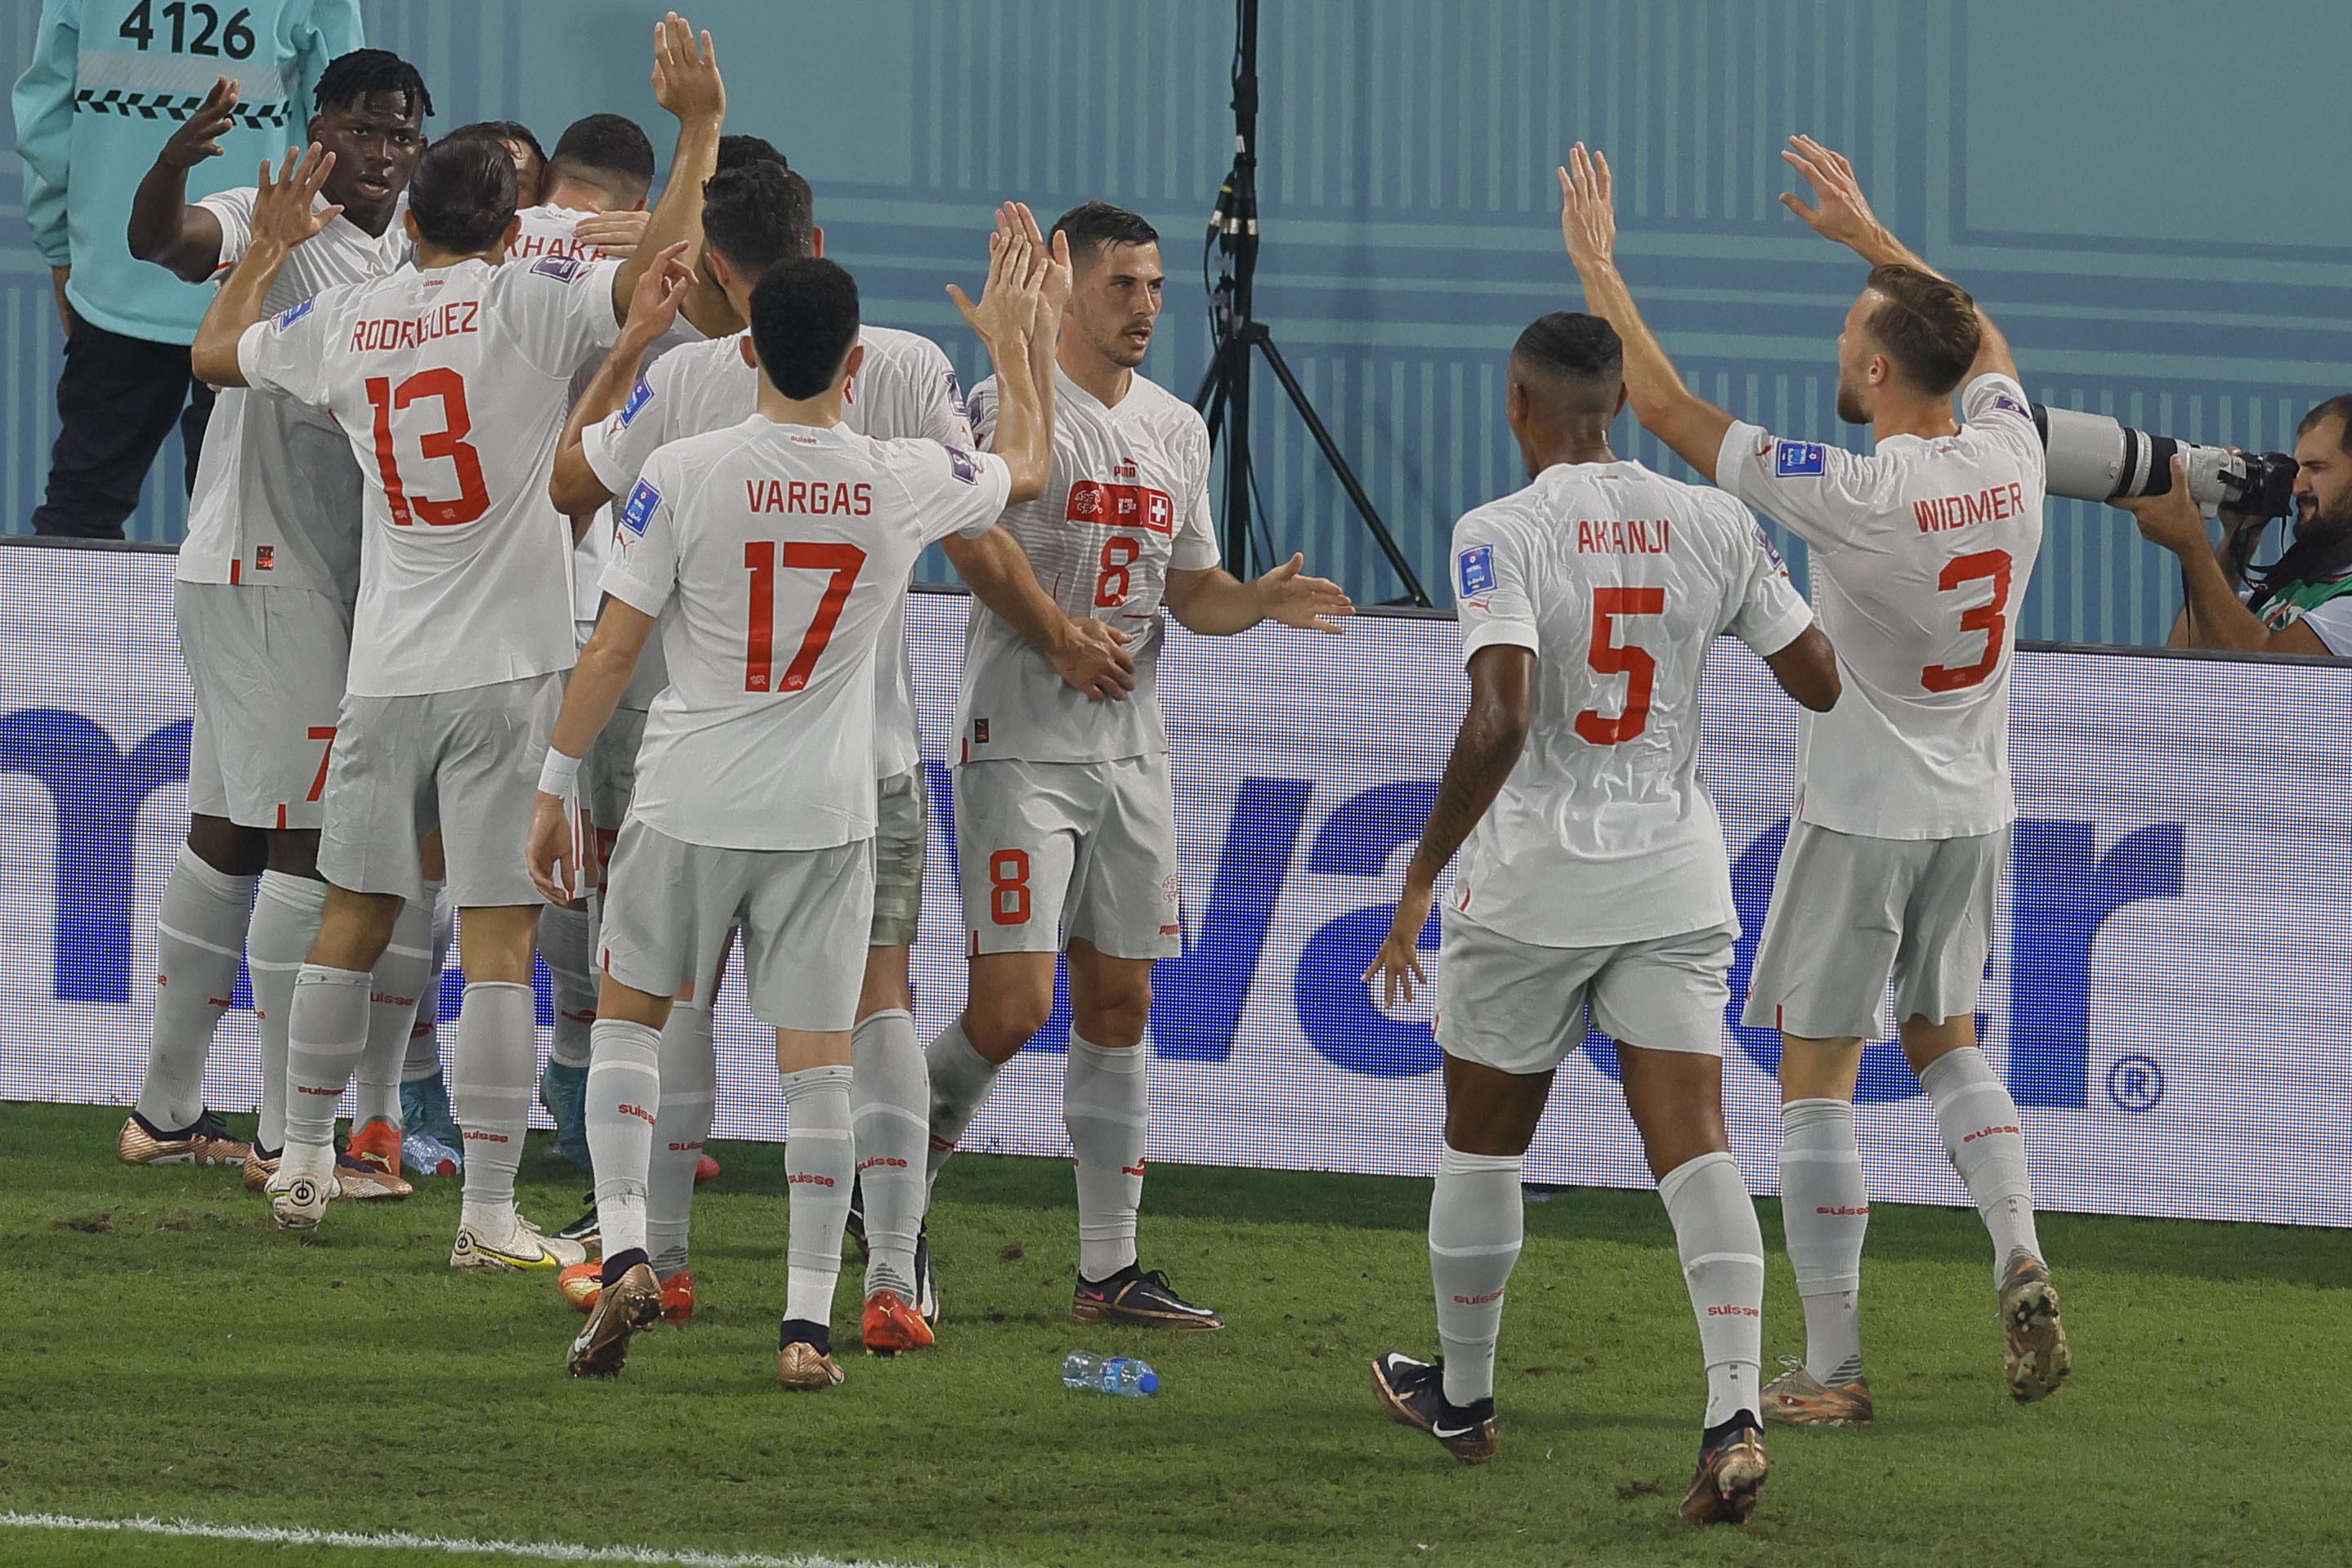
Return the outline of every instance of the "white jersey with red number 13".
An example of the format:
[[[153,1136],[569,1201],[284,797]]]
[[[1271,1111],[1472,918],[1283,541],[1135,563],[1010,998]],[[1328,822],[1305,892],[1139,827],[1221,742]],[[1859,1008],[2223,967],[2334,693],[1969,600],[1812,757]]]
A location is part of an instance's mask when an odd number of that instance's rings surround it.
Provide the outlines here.
[[[1130,635],[1137,687],[1124,702],[1096,702],[1062,682],[1050,662],[1023,641],[1010,625],[975,602],[971,611],[958,716],[961,761],[1007,758],[1036,762],[1105,761],[1166,752],[1169,739],[1156,691],[1156,664],[1163,638],[1162,606],[1168,571],[1206,570],[1220,563],[1208,502],[1209,443],[1204,422],[1190,405],[1139,374],[1117,407],[1107,407],[1057,368],[1051,478],[1039,499],[1007,509],[1002,523],[1024,549],[1039,583],[1071,618],[1104,621]],[[997,389],[992,379],[973,389],[971,423],[982,442],[991,438],[997,413]]]
[[[1891,436],[1866,457],[1832,446],[1777,439],[1756,425],[1734,423],[1718,453],[1717,483],[1806,539],[1822,624],[1836,648],[1844,693],[1830,713],[1802,715],[1798,816],[1831,831],[1895,839],[1937,839],[1992,833],[2015,819],[2008,755],[2009,682],[2016,620],[2042,539],[2046,460],[2022,388],[2009,376],[1984,375],[1959,394],[1965,425],[1952,437]]]
[[[920,439],[878,441],[842,428],[782,424],[757,414],[734,427],[667,444],[654,454],[620,507],[615,555],[602,579],[607,595],[658,620],[670,683],[648,710],[630,815],[671,838],[709,847],[753,850],[817,850],[872,836],[877,799],[872,765],[876,660],[898,654],[886,644],[915,560],[925,547],[951,534],[980,535],[993,526],[1011,485],[1003,460]]]
[[[1667,479],[1631,461],[1549,467],[1521,491],[1466,514],[1454,528],[1455,589],[1465,662],[1498,644],[1531,649],[1538,658],[1535,714],[1522,756],[1462,851],[1452,905],[1457,916],[1530,945],[1567,947],[1610,946],[1710,928],[1736,919],[1721,823],[1696,773],[1700,728],[1698,689],[1710,643],[1727,632],[1763,656],[1783,650],[1812,623],[1812,615],[1750,513],[1723,492]]]
[[[348,690],[361,696],[406,695],[485,685],[568,668],[573,661],[570,530],[547,494],[572,373],[618,336],[611,296],[617,264],[550,258],[500,267],[478,260],[334,288],[247,330],[238,345],[241,369],[253,386],[329,410],[345,431],[366,480],[361,592],[356,612]]]

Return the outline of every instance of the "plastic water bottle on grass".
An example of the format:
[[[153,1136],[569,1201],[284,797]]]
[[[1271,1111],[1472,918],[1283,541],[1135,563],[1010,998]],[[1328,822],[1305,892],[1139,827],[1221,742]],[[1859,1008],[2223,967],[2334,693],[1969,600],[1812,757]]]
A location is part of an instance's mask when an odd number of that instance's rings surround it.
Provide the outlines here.
[[[404,1169],[414,1174],[428,1176],[450,1176],[459,1174],[462,1166],[462,1157],[457,1150],[424,1133],[411,1133],[403,1137],[402,1160]]]
[[[1130,1357],[1107,1357],[1083,1350],[1071,1352],[1063,1363],[1062,1375],[1066,1387],[1100,1392],[1120,1396],[1141,1398],[1157,1393],[1160,1378],[1145,1362]]]

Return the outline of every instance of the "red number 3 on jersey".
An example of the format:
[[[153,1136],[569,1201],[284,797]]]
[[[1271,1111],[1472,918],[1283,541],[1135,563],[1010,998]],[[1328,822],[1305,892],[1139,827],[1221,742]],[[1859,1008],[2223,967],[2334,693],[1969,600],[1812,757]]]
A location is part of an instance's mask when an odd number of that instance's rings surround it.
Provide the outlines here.
[[[1952,592],[1974,582],[1990,579],[1993,586],[1990,601],[1962,612],[1958,623],[1963,631],[1981,631],[1987,635],[1983,654],[1973,664],[1966,666],[1940,665],[1924,668],[1920,679],[1925,690],[1938,694],[1974,687],[1988,679],[1999,664],[2005,640],[2013,575],[2012,557],[2005,550],[1993,549],[1959,556],[1946,564],[1938,578],[1938,589],[1944,592]]]

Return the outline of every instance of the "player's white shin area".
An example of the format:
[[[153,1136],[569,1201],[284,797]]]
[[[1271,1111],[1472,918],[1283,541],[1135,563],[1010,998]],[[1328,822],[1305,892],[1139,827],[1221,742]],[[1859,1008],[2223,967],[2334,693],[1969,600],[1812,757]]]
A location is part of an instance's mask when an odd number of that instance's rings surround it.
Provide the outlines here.
[[[1870,1211],[1851,1103],[1832,1098],[1789,1101],[1782,1108],[1780,1161],[1785,1236],[1806,1322],[1806,1370],[1820,1382],[1835,1387],[1862,1376],[1858,1304],[1861,1261]]]
[[[554,1021],[551,1038],[551,1060],[568,1067],[582,1067],[590,1061],[591,1030],[596,1018],[597,985],[594,959],[596,922],[589,909],[550,906],[540,911],[538,945],[550,970],[553,988]]]
[[[1760,1417],[1761,1314],[1765,1276],[1763,1242],[1753,1203],[1732,1155],[1720,1152],[1696,1156],[1669,1172],[1659,1181],[1659,1193],[1672,1220],[1706,1364],[1708,1396],[1703,1424],[1711,1427],[1743,1411]]]
[[[431,905],[413,898],[404,904],[385,950],[374,967],[367,1040],[357,1068],[353,1123],[355,1128],[379,1119],[400,1124],[399,1084],[404,1074],[414,1024],[433,966]]]
[[[536,1070],[534,1001],[529,985],[486,981],[467,984],[460,1011],[453,1094],[454,1109],[466,1140],[461,1225],[473,1228],[494,1246],[503,1242],[518,1228],[514,1195]]]
[[[806,1068],[781,1075],[787,1113],[786,1157],[789,1194],[787,1318],[829,1324],[848,1212],[854,1161],[850,1113],[852,1068],[837,1065]]]
[[[443,883],[435,881],[425,883],[418,904],[428,913],[430,957],[425,976],[420,986],[419,1004],[410,1033],[402,1076],[403,1082],[421,1082],[441,1071],[438,1030],[442,980],[453,936],[454,912],[442,905]]]
[[[269,871],[260,877],[247,941],[247,961],[255,999],[263,1089],[257,1144],[266,1155],[279,1150],[284,1143],[289,1028],[297,977],[320,930],[327,893],[323,882]]]
[[[2042,1261],[2032,1210],[2029,1174],[2017,1108],[2010,1092],[1993,1072],[1981,1048],[1969,1046],[1946,1052],[1918,1075],[1930,1098],[1948,1153],[1985,1221],[1993,1242],[1995,1286],[2000,1289],[2009,1262],[2021,1253]]]
[[[992,1090],[1001,1068],[979,1054],[966,1035],[961,1017],[931,1041],[925,1053],[929,1082],[929,1149],[927,1155],[927,1192],[935,1186],[939,1172]]]
[[[154,1126],[171,1132],[192,1124],[203,1110],[203,1073],[215,1030],[230,997],[245,943],[257,876],[235,876],[213,869],[183,842],[163,892],[156,920],[157,982],[147,1068],[134,1110]]]
[[[1507,1282],[1520,1252],[1524,1235],[1524,1207],[1520,1182],[1524,1155],[1478,1155],[1445,1147],[1432,1197],[1428,1239],[1439,1337],[1443,1350],[1444,1397],[1457,1406],[1492,1396],[1494,1367]]]
[[[869,1251],[863,1294],[887,1288],[911,1301],[915,1297],[914,1254],[924,1206],[930,1089],[925,1052],[910,1012],[894,1008],[858,1019],[852,1035],[852,1114],[857,1172]]]
[[[646,1246],[653,1266],[664,1278],[688,1265],[690,1220],[698,1166],[714,1117],[717,1069],[712,1016],[708,1004],[675,1003],[660,1035],[659,1061],[661,1089],[647,1190]]]
[[[655,1107],[660,1103],[660,1035],[648,1025],[599,1017],[593,1025],[586,1088],[586,1134],[594,1178],[594,1198],[604,1255],[609,1259],[627,1250],[647,1251],[647,1198],[652,1158],[657,1133]]]
[[[1078,1214],[1079,1272],[1084,1279],[1099,1281],[1137,1262],[1138,1219],[1148,1133],[1147,1052],[1140,1044],[1122,1050],[1097,1046],[1072,1034],[1065,1072],[1065,1120],[1073,1152]]]
[[[368,973],[305,963],[297,977],[290,1010],[284,1157],[289,1172],[325,1176],[331,1171],[334,1124],[337,1108],[366,1045],[373,977]]]
[[[560,1563],[647,1564],[664,1568],[915,1568],[863,1559],[851,1561],[815,1556],[662,1549],[649,1546],[593,1545],[557,1542],[529,1542],[414,1534],[406,1531],[342,1531],[262,1525],[221,1525],[181,1519],[96,1519],[58,1514],[0,1511],[0,1529],[116,1533],[177,1539],[244,1542],[256,1545],[442,1552],[463,1558],[495,1557]]]

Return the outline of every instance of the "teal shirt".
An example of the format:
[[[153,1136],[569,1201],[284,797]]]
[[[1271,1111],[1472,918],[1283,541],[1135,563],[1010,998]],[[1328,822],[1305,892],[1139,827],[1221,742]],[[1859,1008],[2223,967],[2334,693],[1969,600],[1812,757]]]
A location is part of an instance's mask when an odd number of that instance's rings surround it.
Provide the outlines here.
[[[358,0],[222,0],[218,5],[164,5],[162,0],[44,0],[30,64],[15,85],[12,102],[24,176],[24,207],[37,248],[52,267],[71,267],[67,297],[78,315],[113,332],[156,342],[190,344],[213,293],[130,256],[126,234],[133,194],[172,131],[224,74],[241,84],[236,124],[219,141],[225,153],[190,172],[187,200],[251,183],[257,164],[303,140],[317,83],[331,59],[362,46]]]

